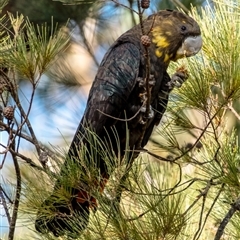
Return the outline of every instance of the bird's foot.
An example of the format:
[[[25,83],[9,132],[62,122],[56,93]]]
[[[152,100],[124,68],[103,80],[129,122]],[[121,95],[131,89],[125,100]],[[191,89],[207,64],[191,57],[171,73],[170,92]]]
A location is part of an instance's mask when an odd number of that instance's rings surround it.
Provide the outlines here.
[[[172,76],[171,80],[166,84],[169,88],[171,90],[175,87],[180,88],[184,82],[188,79],[189,75],[187,69],[183,66],[178,69],[177,70]]]

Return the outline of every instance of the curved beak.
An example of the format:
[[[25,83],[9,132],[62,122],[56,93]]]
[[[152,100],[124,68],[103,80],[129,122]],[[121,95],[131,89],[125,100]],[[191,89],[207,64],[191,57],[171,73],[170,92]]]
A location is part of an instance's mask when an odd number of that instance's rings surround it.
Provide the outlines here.
[[[198,53],[202,47],[202,39],[201,35],[197,35],[199,36],[190,36],[185,39],[182,45],[178,50],[177,52],[177,56],[179,56],[179,58],[184,56],[189,57],[194,55]]]

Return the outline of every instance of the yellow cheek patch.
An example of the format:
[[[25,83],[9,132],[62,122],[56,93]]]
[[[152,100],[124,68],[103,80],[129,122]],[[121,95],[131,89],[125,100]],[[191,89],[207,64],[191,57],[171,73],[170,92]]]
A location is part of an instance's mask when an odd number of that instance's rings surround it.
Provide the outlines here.
[[[165,62],[169,61],[170,57],[168,54],[165,54],[164,61]]]
[[[159,56],[159,59],[162,55],[162,53],[160,49],[156,49],[155,53],[158,58]]]
[[[173,54],[171,54],[163,53],[161,49],[159,48],[155,50],[155,53],[158,58],[163,57],[164,57],[164,60],[162,61],[166,62],[170,61],[171,57],[172,59]]]
[[[170,45],[167,39],[164,35],[168,36],[170,36],[171,32],[168,31],[167,35],[166,33],[163,34],[161,31],[161,29],[156,27],[152,31],[152,42],[158,47],[165,48],[169,46]]]
[[[160,47],[165,48],[169,46],[169,43],[168,43],[166,38],[164,37],[160,37],[158,43],[157,41],[157,46]]]
[[[155,36],[154,38],[153,36],[152,42],[155,43],[157,47],[165,48],[169,46],[169,44],[166,38],[162,36]]]
[[[168,62],[172,56],[172,54],[170,55],[166,54],[167,51],[168,53],[167,49],[170,45],[169,40],[168,42],[168,37],[173,35],[172,34],[170,31],[168,31],[163,33],[159,27],[155,27],[152,31],[152,41],[156,46],[156,48],[155,53],[158,58],[160,58],[162,57],[164,62]]]

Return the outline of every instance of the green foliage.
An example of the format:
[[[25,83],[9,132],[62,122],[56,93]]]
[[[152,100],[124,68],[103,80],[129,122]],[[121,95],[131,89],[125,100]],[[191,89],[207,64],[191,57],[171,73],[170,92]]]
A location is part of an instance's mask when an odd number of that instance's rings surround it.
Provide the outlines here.
[[[35,27],[31,24],[28,19],[25,22],[23,15],[18,16],[14,19],[13,15],[9,15],[12,26],[14,30],[14,38],[11,38],[10,34],[8,35],[9,37],[7,41],[3,41],[0,48],[4,50],[0,52],[1,57],[4,61],[5,67],[14,68],[23,76],[30,80],[30,81],[34,82],[39,74],[40,76],[46,71],[50,64],[58,54],[66,48],[68,42],[68,38],[64,32],[55,30],[51,26],[51,35],[50,40],[47,35],[48,29],[49,27],[45,25]]]

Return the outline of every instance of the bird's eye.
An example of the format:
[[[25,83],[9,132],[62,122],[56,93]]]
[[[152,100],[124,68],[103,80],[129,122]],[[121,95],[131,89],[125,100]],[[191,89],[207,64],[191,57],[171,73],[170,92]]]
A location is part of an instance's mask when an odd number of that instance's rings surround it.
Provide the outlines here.
[[[187,29],[186,26],[182,25],[184,26],[181,26],[181,30],[184,31]]]

